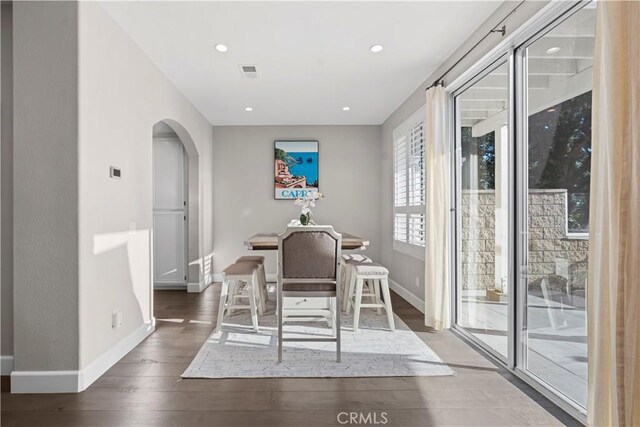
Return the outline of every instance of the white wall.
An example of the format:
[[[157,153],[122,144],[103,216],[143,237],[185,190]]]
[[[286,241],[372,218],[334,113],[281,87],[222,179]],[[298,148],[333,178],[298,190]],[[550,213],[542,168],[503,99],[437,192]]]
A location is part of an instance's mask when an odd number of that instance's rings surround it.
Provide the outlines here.
[[[93,2],[82,2],[79,6],[79,153],[79,179],[80,343],[80,367],[85,367],[110,348],[150,320],[152,313],[151,301],[152,163],[152,127],[159,120],[171,119],[181,124],[192,139],[196,147],[186,147],[188,152],[197,149],[200,190],[198,218],[200,231],[199,258],[204,258],[213,251],[211,151],[212,127],[204,118],[166,78],[99,5]],[[116,309],[123,311],[124,328],[111,329],[111,312]],[[122,180],[109,179],[109,165],[122,167]]]
[[[379,179],[380,172],[378,168],[380,155],[379,126],[232,126],[228,127],[214,127],[213,165],[214,193],[214,272],[219,273],[239,256],[248,253],[242,242],[257,232],[283,232],[289,220],[299,218],[299,208],[291,201],[274,200],[273,176],[274,172],[274,141],[278,139],[311,139],[319,141],[319,171],[320,191],[326,194],[326,198],[318,202],[314,212],[314,219],[317,223],[333,225],[337,231],[344,231],[369,239],[372,243],[366,253],[375,259],[379,259],[380,250]],[[276,274],[276,258],[274,252],[260,252],[267,256],[266,273]]]
[[[381,215],[381,260],[390,270],[390,277],[400,285],[420,300],[424,300],[424,261],[418,259],[393,250],[393,154],[392,133],[395,128],[419,109],[425,105],[425,90],[451,66],[505,17],[520,3],[514,2],[504,2],[492,16],[476,30],[472,36],[464,42],[448,60],[434,73],[397,109],[383,123],[381,131],[381,197],[379,198]],[[450,82],[466,70],[502,41],[501,35],[496,33],[486,39],[477,47],[446,76],[445,83]],[[527,1],[504,22],[509,33],[520,26],[546,5],[548,1]],[[427,183],[428,186],[437,184]]]

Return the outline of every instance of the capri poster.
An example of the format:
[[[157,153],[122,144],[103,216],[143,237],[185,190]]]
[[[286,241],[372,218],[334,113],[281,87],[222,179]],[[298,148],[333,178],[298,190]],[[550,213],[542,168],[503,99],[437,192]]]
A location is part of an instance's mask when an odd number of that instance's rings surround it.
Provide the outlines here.
[[[275,141],[275,199],[281,200],[301,198],[313,193],[317,192],[319,187],[318,176],[319,169],[318,164],[318,141]]]

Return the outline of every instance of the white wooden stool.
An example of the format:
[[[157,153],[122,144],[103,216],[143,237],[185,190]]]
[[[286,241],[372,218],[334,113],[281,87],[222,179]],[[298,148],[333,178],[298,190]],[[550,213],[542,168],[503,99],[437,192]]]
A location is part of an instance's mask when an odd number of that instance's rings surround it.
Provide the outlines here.
[[[216,332],[221,330],[226,309],[231,313],[235,309],[249,309],[251,313],[252,323],[254,331],[258,333],[258,314],[262,315],[262,309],[259,298],[259,267],[258,263],[244,262],[232,264],[225,269],[223,273],[223,279],[219,306],[219,310],[216,328]],[[239,304],[237,300],[248,299],[248,304]],[[245,292],[243,294],[243,283]]]
[[[360,263],[352,264],[348,291],[347,295],[348,303],[346,311],[348,315],[352,307],[354,309],[353,324],[354,333],[358,331],[360,312],[361,308],[370,308],[385,309],[390,330],[395,332],[395,327],[388,283],[388,270],[380,264],[371,262],[372,263]],[[375,303],[362,303],[364,282],[369,281],[373,284]],[[383,302],[380,298],[380,292],[385,300]]]
[[[341,293],[343,298],[342,305],[342,310],[346,312],[349,296],[347,293],[352,267],[356,263],[370,263],[373,261],[365,255],[359,254],[343,254],[342,257],[341,280],[340,279]]]
[[[243,262],[251,262],[259,264],[258,278],[260,279],[259,287],[260,293],[260,302],[262,306],[262,312],[266,311],[266,304],[268,300],[268,293],[266,277],[264,262],[265,258],[262,256],[242,256],[236,260],[236,263]]]

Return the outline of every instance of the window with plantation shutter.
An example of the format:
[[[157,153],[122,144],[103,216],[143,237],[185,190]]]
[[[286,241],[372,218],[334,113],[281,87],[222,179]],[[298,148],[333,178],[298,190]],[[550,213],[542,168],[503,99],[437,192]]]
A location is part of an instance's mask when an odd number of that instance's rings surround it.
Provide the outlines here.
[[[394,171],[394,249],[424,259],[425,235],[425,202],[426,190],[425,185],[426,169],[424,129],[424,109],[423,108],[393,131]]]

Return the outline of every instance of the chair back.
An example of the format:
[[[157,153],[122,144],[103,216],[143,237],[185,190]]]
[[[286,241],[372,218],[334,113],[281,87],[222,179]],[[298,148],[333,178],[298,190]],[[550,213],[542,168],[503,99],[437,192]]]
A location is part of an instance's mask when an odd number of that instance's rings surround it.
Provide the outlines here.
[[[278,267],[277,300],[278,326],[278,362],[282,361],[284,341],[329,341],[336,342],[337,361],[340,362],[340,306],[341,308],[339,283],[342,240],[342,236],[330,226],[291,226],[278,237]],[[290,338],[283,338],[283,325],[288,315],[283,306],[284,297],[297,297],[330,298],[330,308],[326,310],[320,310],[306,309],[310,314],[327,312],[332,325],[333,337],[322,336],[318,337]],[[298,314],[289,314],[293,318],[304,317],[300,312],[305,312],[304,308],[294,311]]]
[[[332,226],[294,226],[287,229],[278,239],[278,261],[279,267],[278,272],[279,278],[285,281],[293,279],[297,281],[312,280],[316,282],[321,281],[337,281],[341,256],[342,236],[334,231]]]

